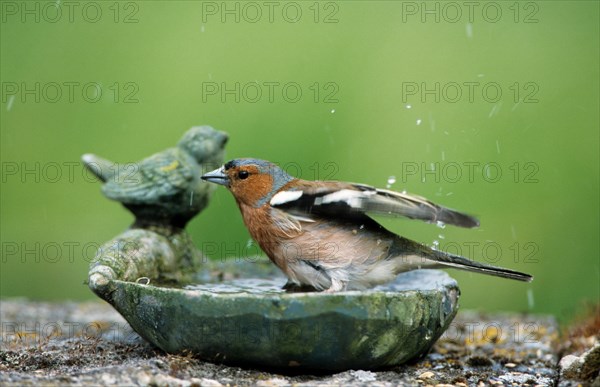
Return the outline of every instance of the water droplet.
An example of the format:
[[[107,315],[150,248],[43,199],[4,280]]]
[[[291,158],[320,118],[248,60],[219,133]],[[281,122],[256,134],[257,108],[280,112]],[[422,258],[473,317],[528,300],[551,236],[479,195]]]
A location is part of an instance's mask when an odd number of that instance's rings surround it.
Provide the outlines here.
[[[333,114],[334,112],[335,114],[335,109],[332,109],[330,112]]]
[[[411,109],[412,107],[412,105],[408,104],[404,107],[406,107],[406,109]]]
[[[443,234],[439,234],[438,237],[440,239],[445,239],[445,236]]]
[[[488,115],[489,119],[490,118],[493,116],[498,114],[502,106],[502,105],[501,101],[500,103],[494,105]]]
[[[428,115],[429,120],[430,124],[430,128],[432,132],[435,132],[436,128],[435,124],[435,120],[434,120],[431,112],[429,112]]]
[[[466,26],[466,35],[470,40],[473,36],[473,25],[471,23],[467,23]]]
[[[530,288],[527,290],[527,294],[528,304],[529,309],[533,309],[534,305],[535,305],[534,298],[533,290],[534,289]]]
[[[432,337],[432,331],[428,329],[426,332],[425,337],[426,340],[430,340]]]
[[[417,119],[416,121],[416,125],[420,125],[422,122],[422,120],[421,119]]]
[[[13,104],[15,97],[15,95],[11,95],[8,100],[7,103],[6,110],[9,111],[12,109]]]
[[[443,229],[447,226],[446,225],[445,223],[441,221],[437,221],[436,224],[436,226],[442,229]]]
[[[364,224],[361,224],[359,228],[362,229],[364,229],[365,225],[364,227]]]
[[[485,174],[487,178],[487,179],[491,180],[492,178],[492,174],[491,169],[493,168],[485,168],[484,171],[485,169]]]
[[[432,245],[432,249],[435,250],[437,250],[439,246],[439,242],[438,240],[434,240]]]
[[[391,187],[396,181],[396,177],[392,175],[388,177],[387,182],[386,188],[391,188]]]
[[[201,25],[200,32],[201,30],[201,33],[205,32],[205,25]]]

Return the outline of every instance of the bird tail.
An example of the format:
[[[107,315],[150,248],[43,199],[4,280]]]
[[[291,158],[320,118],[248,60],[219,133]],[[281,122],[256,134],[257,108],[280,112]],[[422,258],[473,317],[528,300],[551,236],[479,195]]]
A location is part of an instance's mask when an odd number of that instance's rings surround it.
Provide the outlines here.
[[[435,254],[435,260],[443,266],[445,266],[478,273],[527,282],[531,282],[534,277],[528,274],[508,269],[482,263],[465,258],[461,256],[451,254],[439,251],[432,250]]]
[[[531,282],[534,276],[517,271],[486,264],[471,260],[464,257],[429,248],[429,247],[416,243],[402,237],[400,241],[404,248],[404,255],[409,251],[434,262],[428,265],[422,265],[430,267],[453,268],[467,271],[495,276],[505,278],[527,282]]]

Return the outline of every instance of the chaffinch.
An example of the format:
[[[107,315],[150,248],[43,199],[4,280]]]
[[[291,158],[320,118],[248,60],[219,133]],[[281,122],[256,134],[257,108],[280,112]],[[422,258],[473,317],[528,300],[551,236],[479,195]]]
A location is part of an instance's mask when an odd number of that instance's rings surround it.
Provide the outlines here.
[[[398,216],[471,228],[480,225],[474,217],[437,205],[424,198],[365,185],[332,181],[308,181],[292,177],[274,164],[263,160],[246,158],[229,161],[220,168],[203,175],[202,179],[227,187],[234,196],[250,234],[268,256],[288,277],[287,288],[308,287],[327,292],[364,289],[393,280],[398,273],[421,268],[454,268],[529,282],[534,278],[527,274],[481,263],[433,249],[390,232],[371,218],[368,214]]]

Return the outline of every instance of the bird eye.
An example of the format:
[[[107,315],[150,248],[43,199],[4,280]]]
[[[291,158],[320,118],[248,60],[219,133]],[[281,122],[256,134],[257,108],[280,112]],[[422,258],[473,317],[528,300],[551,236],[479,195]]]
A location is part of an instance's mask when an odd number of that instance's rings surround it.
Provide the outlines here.
[[[245,179],[249,176],[249,172],[244,170],[238,172],[238,178],[241,179]]]

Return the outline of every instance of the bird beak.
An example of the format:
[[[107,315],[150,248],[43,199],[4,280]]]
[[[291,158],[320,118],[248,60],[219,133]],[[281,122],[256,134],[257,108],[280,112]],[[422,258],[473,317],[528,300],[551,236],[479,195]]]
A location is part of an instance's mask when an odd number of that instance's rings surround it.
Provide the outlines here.
[[[229,180],[228,176],[224,173],[224,169],[225,168],[221,167],[213,171],[207,173],[200,177],[202,178],[202,179],[207,181],[210,182],[226,186],[230,185],[229,184]]]

